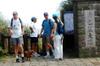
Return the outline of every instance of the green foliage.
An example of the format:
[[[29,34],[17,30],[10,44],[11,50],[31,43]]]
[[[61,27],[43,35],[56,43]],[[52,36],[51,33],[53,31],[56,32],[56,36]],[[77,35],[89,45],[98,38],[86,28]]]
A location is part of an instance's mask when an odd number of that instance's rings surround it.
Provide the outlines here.
[[[0,16],[0,32],[4,34],[3,35],[7,36],[8,34],[8,30],[7,23],[1,15]]]
[[[61,4],[61,10],[66,11],[73,11],[73,4],[72,0],[65,0],[67,1],[63,1]]]
[[[29,28],[30,27],[24,27],[24,32],[26,35],[30,35],[31,31]]]
[[[8,28],[6,24],[5,25],[5,26],[2,31],[2,32],[4,36],[8,36]]]

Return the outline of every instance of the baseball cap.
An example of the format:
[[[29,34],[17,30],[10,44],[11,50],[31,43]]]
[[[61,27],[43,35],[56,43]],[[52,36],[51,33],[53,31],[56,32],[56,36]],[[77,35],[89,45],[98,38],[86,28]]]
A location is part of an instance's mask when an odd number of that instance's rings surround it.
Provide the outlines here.
[[[33,21],[37,18],[35,17],[33,17],[32,16],[31,21]]]

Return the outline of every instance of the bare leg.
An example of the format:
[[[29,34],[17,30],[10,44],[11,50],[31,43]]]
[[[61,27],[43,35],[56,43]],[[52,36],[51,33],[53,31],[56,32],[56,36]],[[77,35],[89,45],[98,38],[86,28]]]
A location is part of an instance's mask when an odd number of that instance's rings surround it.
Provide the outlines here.
[[[32,45],[31,50],[35,51],[34,43],[32,43],[31,47]]]
[[[21,52],[22,56],[23,58],[24,56],[24,50],[22,44],[18,44],[18,51]]]
[[[18,57],[18,45],[15,45],[14,47],[15,49],[15,53],[17,59]]]

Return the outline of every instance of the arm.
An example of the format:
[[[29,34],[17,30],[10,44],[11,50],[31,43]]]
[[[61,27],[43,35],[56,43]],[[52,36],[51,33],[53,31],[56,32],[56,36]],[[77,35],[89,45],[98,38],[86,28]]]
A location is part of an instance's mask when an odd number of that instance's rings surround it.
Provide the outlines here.
[[[55,29],[55,25],[53,25],[53,28],[51,30],[51,34],[54,34]]]
[[[60,20],[62,19],[58,18],[59,22],[61,22],[62,26],[65,24]]]
[[[24,26],[23,25],[21,26],[22,32],[24,32]]]
[[[33,32],[35,31],[31,28],[33,27],[30,27],[31,32]]]
[[[43,26],[44,28],[44,20],[42,23],[42,27],[40,32],[40,36],[41,36],[44,29]]]
[[[55,34],[54,33],[55,29],[54,31],[55,27],[55,22],[54,24],[52,20],[51,22],[51,26],[52,26],[51,30],[51,34]]]
[[[55,28],[55,24],[52,20],[51,22],[51,27],[52,25],[51,30],[51,35],[50,36],[52,40],[54,40],[54,36]]]
[[[42,35],[43,30],[43,26],[40,32],[40,35]]]
[[[24,27],[25,26],[21,25],[22,35],[24,35]]]
[[[40,37],[38,38],[42,37],[43,28],[42,28],[38,37]]]

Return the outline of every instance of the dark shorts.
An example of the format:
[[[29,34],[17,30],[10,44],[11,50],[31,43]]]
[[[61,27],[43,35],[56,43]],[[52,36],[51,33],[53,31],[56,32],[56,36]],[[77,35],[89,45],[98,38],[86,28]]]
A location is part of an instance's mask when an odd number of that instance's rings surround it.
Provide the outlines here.
[[[50,42],[50,38],[48,37],[42,37],[43,44],[51,43]]]
[[[11,38],[12,44],[16,45],[17,44],[23,44],[23,37],[18,37],[20,38]]]
[[[33,43],[37,44],[38,42],[38,37],[31,37],[31,45]]]

